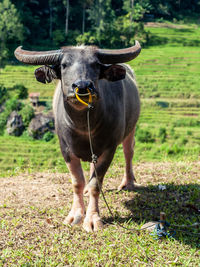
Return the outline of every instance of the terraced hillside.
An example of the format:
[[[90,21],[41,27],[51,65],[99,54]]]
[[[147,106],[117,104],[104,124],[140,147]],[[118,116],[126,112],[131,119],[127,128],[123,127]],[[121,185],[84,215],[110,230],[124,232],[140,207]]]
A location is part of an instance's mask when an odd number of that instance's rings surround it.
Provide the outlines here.
[[[21,66],[17,66],[7,65],[4,69],[0,69],[0,83],[5,85],[5,87],[12,87],[16,84],[22,84],[29,89],[29,92],[39,92],[42,100],[48,98],[52,98],[53,93],[55,88],[56,82],[52,82],[52,83],[47,85],[40,83],[37,82],[34,76],[34,72],[37,67],[33,66],[27,66],[25,65]]]
[[[135,160],[144,161],[180,159],[181,160],[198,160],[200,153],[200,46],[198,45],[200,41],[200,29],[196,26],[165,25],[161,28],[156,24],[148,26],[148,30],[152,33],[152,41],[155,45],[149,48],[144,48],[140,56],[129,64],[135,71],[141,97],[142,108],[136,136],[137,143],[136,147]],[[57,139],[47,143],[40,141],[34,141],[25,137],[19,138],[0,136],[0,165],[1,175],[5,175],[8,171],[12,173],[19,169],[28,168],[31,170],[65,170],[65,165],[59,150]],[[0,71],[0,82],[8,86],[12,86],[15,84],[24,84],[29,90],[29,92],[40,92],[41,96],[41,100],[46,99],[51,99],[52,97],[56,82],[46,85],[36,82],[33,75],[35,67],[29,66],[7,66]],[[123,165],[122,156],[122,149],[120,146],[115,157],[118,163]]]

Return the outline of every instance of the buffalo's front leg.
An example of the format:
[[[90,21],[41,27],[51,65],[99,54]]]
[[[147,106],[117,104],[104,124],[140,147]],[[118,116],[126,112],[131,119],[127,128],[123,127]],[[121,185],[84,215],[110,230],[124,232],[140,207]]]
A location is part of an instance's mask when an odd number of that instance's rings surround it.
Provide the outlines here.
[[[103,224],[100,218],[99,213],[99,208],[98,204],[99,200],[100,189],[102,186],[104,176],[112,160],[114,155],[115,149],[112,151],[107,151],[102,154],[99,158],[97,163],[96,166],[97,178],[96,176],[94,168],[88,185],[87,188],[89,196],[89,202],[87,210],[85,219],[84,220],[83,227],[86,231],[90,232],[95,231],[102,228]]]
[[[83,198],[83,190],[85,185],[85,181],[81,165],[80,160],[74,156],[72,156],[70,161],[67,165],[71,174],[72,183],[73,189],[73,202],[71,210],[69,214],[66,218],[64,222],[64,224],[70,224],[72,225],[80,223],[83,219],[84,213],[85,215],[85,210]]]
[[[126,190],[133,190],[134,186],[134,181],[135,179],[134,174],[132,168],[132,161],[134,153],[134,149],[135,141],[134,139],[135,129],[124,139],[123,144],[123,150],[125,158],[126,165],[125,170],[124,177],[118,189],[119,190],[125,189]]]

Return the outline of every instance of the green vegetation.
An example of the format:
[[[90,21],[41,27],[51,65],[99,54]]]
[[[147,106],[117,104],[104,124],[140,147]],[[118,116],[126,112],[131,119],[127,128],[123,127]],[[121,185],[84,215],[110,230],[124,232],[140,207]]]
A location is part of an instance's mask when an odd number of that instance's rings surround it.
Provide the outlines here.
[[[132,45],[134,40],[137,39],[144,45],[151,45],[157,43],[158,41],[162,44],[171,39],[175,40],[179,43],[179,37],[175,36],[176,31],[170,30],[170,33],[175,35],[166,37],[163,33],[162,38],[152,37],[144,27],[144,22],[149,21],[163,22],[168,19],[174,22],[196,22],[199,18],[200,6],[199,1],[194,1],[186,0],[182,1],[162,0],[91,0],[48,0],[44,1],[34,0],[30,1],[20,0],[2,0],[0,4],[0,65],[2,64],[1,59],[8,59],[13,61],[13,51],[19,45],[23,44],[26,48],[42,50],[47,50],[60,47],[67,45],[75,45],[78,43],[92,44],[107,48],[120,48],[126,46]],[[184,42],[185,45],[200,45],[197,37],[194,43],[188,38]],[[156,29],[151,32],[155,35]]]
[[[0,85],[0,105],[5,102],[8,98],[8,92],[6,88],[1,84]]]
[[[4,59],[7,59],[9,54],[9,44],[11,43],[16,46],[18,40],[23,41],[23,26],[20,21],[19,15],[16,8],[15,8],[14,4],[12,4],[10,0],[4,0],[0,2],[0,66]]]
[[[31,120],[34,116],[34,109],[26,102],[28,101],[22,101],[22,100],[27,98],[28,96],[28,89],[23,85],[17,84],[12,87],[7,89],[2,85],[0,85],[0,93],[2,96],[2,98],[0,102],[2,110],[1,109],[0,116],[0,135],[4,134],[5,127],[7,123],[8,118],[12,111],[17,111],[22,117],[24,128],[27,128]]]
[[[53,93],[55,89],[56,85],[57,82],[55,81],[49,84],[39,84],[36,80],[34,76],[34,72],[37,67],[24,65],[22,66],[16,66],[8,65],[4,68],[0,69],[0,84],[2,84],[7,88],[13,87],[17,84],[19,84],[24,85],[27,89],[28,87],[29,92],[40,92],[40,100],[46,100],[51,97],[52,98]]]
[[[6,125],[7,121],[8,118],[12,111],[17,110],[17,111],[20,110],[21,106],[21,104],[17,98],[14,97],[9,99],[5,102],[5,107],[3,111],[0,114],[0,134],[1,136],[4,132],[4,129]]]
[[[0,156],[1,174],[8,170],[7,174],[11,174],[17,171],[28,170],[36,171],[44,169],[49,170],[62,172],[66,171],[66,167],[60,151],[58,142],[55,139],[50,142],[46,143],[45,141],[37,141],[27,136],[26,131],[23,136],[19,138],[7,136],[0,137]]]
[[[23,123],[25,127],[26,128],[27,128],[32,118],[35,116],[33,107],[28,104],[27,104],[23,106],[19,113],[22,117]]]

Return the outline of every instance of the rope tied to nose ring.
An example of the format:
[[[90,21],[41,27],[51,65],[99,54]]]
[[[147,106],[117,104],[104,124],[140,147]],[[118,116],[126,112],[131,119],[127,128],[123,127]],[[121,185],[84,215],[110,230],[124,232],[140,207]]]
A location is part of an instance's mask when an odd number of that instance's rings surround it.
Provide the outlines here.
[[[85,105],[89,107],[92,103],[92,96],[91,92],[89,88],[87,88],[87,92],[89,93],[85,94],[79,94],[78,91],[79,93],[79,89],[77,86],[75,89],[75,95],[78,101]],[[80,98],[79,96],[89,96],[88,103],[87,103]]]
[[[94,168],[95,175],[98,185],[98,187],[101,193],[108,210],[110,214],[113,218],[115,217],[106,199],[98,178],[97,170],[96,166],[98,158],[96,154],[95,156],[93,149],[91,133],[90,124],[90,110],[93,108],[92,103],[92,94],[89,88],[87,88],[88,94],[84,94],[84,96],[88,95],[89,96],[88,103],[87,103],[80,98],[79,95],[81,96],[81,94],[78,94],[79,88],[77,88],[79,87],[75,88],[75,95],[78,101],[87,106],[88,108],[87,115],[87,119],[88,131],[90,148],[92,161]],[[121,223],[117,222],[117,225],[127,230],[131,230],[137,232],[141,231],[138,229],[131,229],[124,227]],[[90,182],[93,177],[91,177],[89,181]],[[143,230],[142,228],[141,230]]]

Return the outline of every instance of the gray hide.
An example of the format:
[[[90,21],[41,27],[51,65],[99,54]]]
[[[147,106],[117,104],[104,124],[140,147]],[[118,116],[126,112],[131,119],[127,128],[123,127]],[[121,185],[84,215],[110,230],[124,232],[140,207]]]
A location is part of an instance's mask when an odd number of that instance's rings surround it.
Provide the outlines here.
[[[94,82],[96,90],[99,96],[99,99],[93,103],[94,107],[90,112],[90,120],[94,153],[99,157],[103,152],[108,151],[113,154],[116,148],[133,129],[135,126],[139,116],[140,108],[139,98],[136,84],[133,73],[129,66],[125,64],[121,64],[126,70],[126,78],[122,80],[114,82],[103,79],[98,80],[99,68],[95,72],[94,55],[88,57],[87,50],[84,54],[84,48],[82,49],[76,49],[75,59],[73,59],[76,62],[62,71],[62,80],[58,85],[54,97],[53,105],[57,132],[60,142],[61,150],[66,161],[70,161],[70,154],[74,154],[79,158],[85,161],[91,161],[91,153],[89,147],[88,133],[86,115],[87,109],[83,105],[76,101],[74,101],[74,105],[69,104],[67,100],[67,95],[72,94],[71,86],[74,81],[80,79],[90,79]],[[63,58],[62,62],[68,62],[68,56]],[[70,60],[74,57],[70,54]],[[62,90],[65,92],[63,96]]]
[[[42,83],[51,82],[55,77],[60,80],[56,89],[53,102],[56,130],[59,138],[61,150],[68,167],[70,171],[74,194],[72,208],[64,223],[68,223],[72,225],[80,223],[84,218],[83,227],[86,231],[95,231],[102,228],[103,224],[100,218],[98,205],[100,186],[101,188],[104,176],[112,160],[117,147],[122,142],[124,151],[126,164],[125,175],[118,189],[132,189],[134,185],[134,175],[132,169],[132,162],[134,143],[134,132],[140,111],[140,106],[139,97],[135,80],[132,70],[125,64],[115,64],[118,63],[124,63],[133,59],[139,54],[141,49],[140,44],[136,41],[135,46],[128,48],[117,50],[111,50],[99,49],[95,47],[65,47],[60,50],[42,52],[30,51],[25,51],[20,47],[16,49],[15,54],[20,61],[30,64],[53,64],[53,66],[45,66],[38,68],[35,72],[36,79]],[[91,165],[89,185],[85,188],[85,178],[81,167],[80,160],[91,162],[92,158],[89,142],[87,119],[88,107],[79,102],[74,95],[74,89],[78,87],[82,93],[87,91],[91,87],[95,94],[92,99],[93,108],[89,110],[90,120],[90,125],[93,149],[94,153],[98,158],[96,169],[98,177],[96,177],[93,164]],[[89,194],[88,208],[86,214],[83,196],[84,187]],[[81,97],[83,101],[88,101],[88,97]]]

